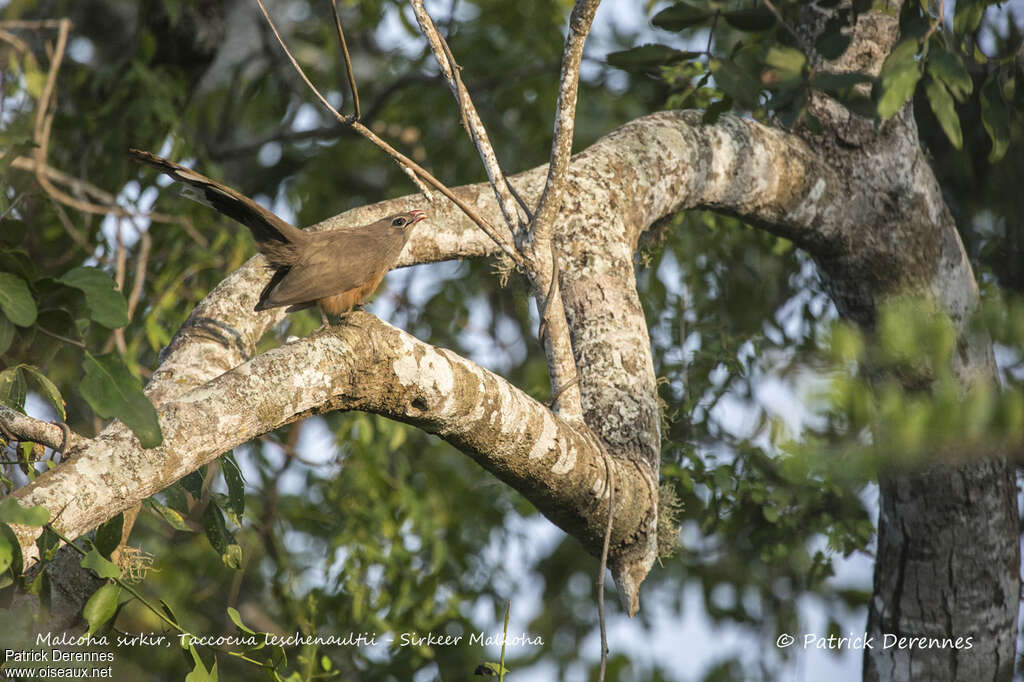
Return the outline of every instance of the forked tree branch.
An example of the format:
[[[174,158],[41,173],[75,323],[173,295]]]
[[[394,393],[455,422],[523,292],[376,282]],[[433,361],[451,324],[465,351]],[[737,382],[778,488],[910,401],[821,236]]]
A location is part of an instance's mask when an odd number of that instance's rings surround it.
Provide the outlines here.
[[[498,160],[484,125],[461,78],[461,70],[445,40],[438,31],[432,19],[424,7],[422,0],[411,0],[411,4],[418,23],[433,52],[444,78],[456,99],[463,124],[479,154],[507,224],[514,235],[525,225],[520,216],[518,203]]]
[[[532,229],[532,239],[542,242],[550,238],[556,217],[561,207],[573,142],[580,69],[584,45],[591,28],[600,0],[577,0],[570,15],[569,28],[564,49],[554,127],[554,135],[546,185],[538,206]]]
[[[600,0],[578,0],[570,17],[570,27],[563,58],[552,157],[547,184],[541,202],[542,215],[533,215],[503,173],[484,126],[461,78],[460,68],[421,0],[410,0],[416,18],[455,97],[463,123],[481,158],[509,229],[516,237],[517,246],[525,262],[527,275],[533,285],[541,323],[538,336],[545,350],[553,393],[552,407],[563,418],[582,423],[583,413],[575,359],[564,308],[559,298],[558,253],[550,238],[555,220],[559,212],[572,145],[579,71],[583,47]],[[523,208],[529,222],[528,229],[524,229],[516,203]]]

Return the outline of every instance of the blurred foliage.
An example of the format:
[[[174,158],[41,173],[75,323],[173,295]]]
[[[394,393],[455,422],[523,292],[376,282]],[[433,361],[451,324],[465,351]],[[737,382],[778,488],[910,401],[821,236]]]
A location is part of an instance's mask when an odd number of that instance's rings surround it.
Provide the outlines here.
[[[1022,258],[1021,154],[1019,21],[979,3],[957,2],[957,25],[925,35],[933,7],[911,2],[901,20],[911,40],[895,54],[868,101],[855,86],[861,79],[814,71],[793,36],[755,2],[692,2],[657,7],[658,44],[612,26],[608,64],[587,60],[580,96],[576,150],[638,115],[666,106],[702,108],[710,119],[735,106],[788,126],[812,122],[804,110],[810,87],[832,93],[858,111],[883,114],[912,95],[920,129],[984,290],[977,329],[994,337],[1004,383],[963,396],[949,389],[950,325],[917,302],[893,302],[872,336],[838,322],[807,257],[786,242],[729,217],[691,211],[651,231],[637,272],[665,403],[663,476],[683,501],[683,548],[647,579],[640,628],[665,627],[657,612],[685,616],[693,586],[712,625],[738,625],[766,645],[757,671],[731,651],[702,673],[707,681],[773,677],[776,633],[799,631],[798,598],[817,600],[836,621],[863,612],[866,585],[831,581],[834,558],[868,548],[873,533],[870,480],[891,460],[908,467],[940,448],[950,456],[1020,442],[1021,323]],[[0,181],[0,389],[4,403],[20,409],[34,394],[81,434],[95,434],[105,416],[82,384],[90,364],[121,362],[125,373],[144,378],[196,302],[255,251],[245,230],[186,200],[126,160],[128,145],[187,161],[304,225],[364,203],[415,191],[394,164],[315,107],[250,3],[171,0],[68,2],[10,0],[2,20],[69,17],[75,22],[59,77],[47,163],[80,181],[57,185],[77,199],[103,203],[99,187],[131,210],[158,210],[180,221],[160,222],[87,213],[55,202],[13,157],[30,157],[55,30],[18,30],[19,43],[3,42]],[[509,649],[507,677],[577,679],[593,674],[594,661],[581,655],[596,639],[594,560],[569,539],[545,540],[547,525],[529,505],[444,443],[407,426],[364,414],[336,414],[281,428],[149,499],[131,538],[150,558],[136,557],[140,593],[188,631],[199,634],[259,632],[347,635],[499,633],[506,599],[512,598],[512,630],[543,637],[544,645]],[[547,161],[567,1],[454,2],[456,18],[438,17],[506,170],[516,171]],[[340,2],[367,123],[450,185],[483,180],[481,167],[404,2]],[[491,366],[540,399],[550,391],[521,282],[501,289],[487,262],[416,267],[391,278],[375,309],[414,334]],[[463,679],[499,654],[494,646],[292,646],[263,651],[286,679]],[[325,5],[285,0],[270,7],[310,76],[344,112],[351,110],[338,48]],[[120,649],[117,664],[124,679],[176,680],[215,663],[223,679],[247,679],[255,668],[200,644],[192,649],[140,647]],[[158,615],[109,587],[97,593],[89,621],[125,632],[170,632]],[[672,680],[677,662],[653,662],[613,638],[609,680]],[[6,486],[21,485],[49,465],[36,448],[7,449]],[[316,327],[314,315],[299,312],[260,342],[263,349]],[[911,391],[879,374],[925,376],[935,390]],[[838,51],[843,39],[836,23],[818,50]],[[787,23],[797,21],[800,2],[776,2]]]

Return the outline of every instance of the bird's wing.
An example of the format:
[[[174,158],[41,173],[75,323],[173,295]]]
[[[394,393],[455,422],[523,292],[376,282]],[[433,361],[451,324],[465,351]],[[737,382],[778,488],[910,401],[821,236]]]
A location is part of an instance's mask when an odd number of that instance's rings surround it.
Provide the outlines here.
[[[260,303],[266,308],[306,303],[354,289],[377,277],[391,268],[399,255],[404,242],[403,236],[382,230],[365,231],[338,230],[330,232],[310,233],[311,242],[299,259]]]
[[[244,195],[195,171],[145,151],[129,148],[129,155],[135,160],[155,167],[172,178],[193,188],[193,192],[185,193],[189,198],[209,206],[249,228],[262,251],[262,244],[267,242],[292,243],[303,240],[305,233],[275,215]]]

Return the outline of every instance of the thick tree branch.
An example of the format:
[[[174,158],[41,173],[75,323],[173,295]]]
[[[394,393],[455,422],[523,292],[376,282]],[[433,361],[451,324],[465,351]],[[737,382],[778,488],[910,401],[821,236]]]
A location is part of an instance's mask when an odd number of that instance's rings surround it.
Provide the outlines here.
[[[552,520],[582,542],[590,553],[600,555],[607,515],[608,483],[601,455],[588,437],[502,378],[449,351],[430,346],[368,314],[353,313],[346,324],[266,352],[182,396],[164,403],[158,411],[165,440],[159,448],[142,449],[130,431],[119,424],[73,449],[66,464],[14,493],[24,506],[42,505],[51,510],[64,510],[54,524],[64,534],[75,538],[111,517],[141,502],[224,452],[259,435],[306,416],[337,410],[362,410],[401,420],[443,437],[528,498]],[[616,575],[622,574],[622,547],[632,542],[632,533],[655,500],[645,494],[651,488],[634,466],[621,466],[614,472],[618,493],[610,562]],[[20,529],[25,556],[31,555],[34,530]],[[634,604],[636,584],[627,583],[627,604]],[[225,412],[224,405],[245,405],[246,410]]]

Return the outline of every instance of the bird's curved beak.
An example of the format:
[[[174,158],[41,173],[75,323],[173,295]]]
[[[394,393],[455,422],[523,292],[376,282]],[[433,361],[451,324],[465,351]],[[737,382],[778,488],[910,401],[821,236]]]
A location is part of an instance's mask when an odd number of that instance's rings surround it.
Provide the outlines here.
[[[412,217],[410,222],[407,227],[411,227],[417,223],[425,219],[426,217],[425,213],[421,210],[415,209],[409,212]]]

